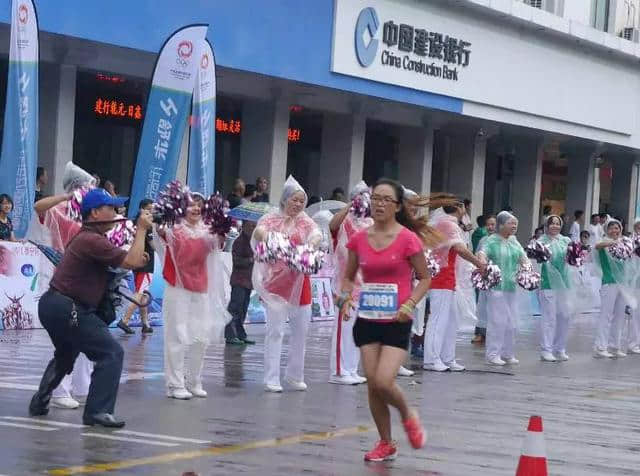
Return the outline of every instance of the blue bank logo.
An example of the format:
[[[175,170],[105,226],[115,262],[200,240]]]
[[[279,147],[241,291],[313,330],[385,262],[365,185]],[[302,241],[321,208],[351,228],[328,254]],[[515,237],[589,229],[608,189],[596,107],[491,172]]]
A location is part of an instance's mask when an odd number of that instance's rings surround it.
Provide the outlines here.
[[[366,67],[370,66],[373,62],[377,52],[379,41],[374,37],[380,25],[378,16],[374,8],[369,7],[363,9],[359,14],[355,29],[355,48],[356,56],[361,66]]]

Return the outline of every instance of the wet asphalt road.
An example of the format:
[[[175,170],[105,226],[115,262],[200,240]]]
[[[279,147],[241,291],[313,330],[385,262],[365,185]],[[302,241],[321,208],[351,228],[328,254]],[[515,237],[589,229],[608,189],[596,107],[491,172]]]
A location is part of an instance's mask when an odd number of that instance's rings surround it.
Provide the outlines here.
[[[27,403],[52,352],[45,331],[0,331],[0,475],[62,474],[124,474],[179,475],[190,471],[200,475],[258,474],[263,475],[514,475],[529,415],[540,414],[543,418],[550,475],[640,475],[640,355],[616,360],[596,360],[591,357],[593,315],[585,314],[573,320],[568,350],[572,360],[558,365],[539,362],[533,318],[524,321],[518,339],[518,366],[496,370],[484,365],[483,349],[469,344],[470,332],[459,332],[458,355],[470,371],[440,374],[418,370],[414,377],[399,380],[412,404],[418,407],[430,435],[426,449],[414,452],[407,443],[398,418],[394,414],[394,437],[399,440],[400,456],[392,463],[364,464],[362,456],[376,441],[364,386],[347,387],[327,384],[331,323],[314,323],[311,327],[306,358],[308,391],[265,394],[262,387],[262,325],[249,325],[249,332],[259,344],[245,347],[209,346],[203,379],[210,398],[181,401],[166,399],[162,374],[162,329],[150,337],[122,336],[119,330],[113,331],[125,349],[125,373],[118,398],[117,413],[128,421],[123,432],[81,426],[81,411],[52,409],[48,417],[28,420]],[[410,362],[408,366],[419,369],[419,362]]]

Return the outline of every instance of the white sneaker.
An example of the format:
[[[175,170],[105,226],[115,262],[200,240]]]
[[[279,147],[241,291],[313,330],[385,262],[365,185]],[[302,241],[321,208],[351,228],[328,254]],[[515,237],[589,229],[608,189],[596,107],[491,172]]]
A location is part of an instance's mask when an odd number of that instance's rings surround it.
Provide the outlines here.
[[[519,364],[519,360],[518,359],[514,357],[510,357],[505,359],[504,360],[506,364],[514,365]]]
[[[52,407],[63,409],[76,409],[80,406],[79,402],[74,399],[70,397],[60,397],[56,398],[51,398],[50,403]]]
[[[640,354],[640,346],[635,346],[637,347],[630,348],[628,351],[629,353],[634,354]]]
[[[408,369],[403,366],[400,366],[399,370],[397,375],[403,377],[410,377],[414,375],[416,373],[413,371]]]
[[[568,355],[565,351],[561,351],[556,353],[556,359],[559,361],[567,361],[569,360],[569,356]]]
[[[283,387],[280,385],[269,384],[265,384],[264,390],[267,392],[278,393],[284,392],[283,391]]]
[[[362,376],[360,376],[357,372],[353,374],[350,375],[357,381],[358,384],[363,384],[367,382],[367,378]]]
[[[191,387],[187,390],[194,396],[200,398],[205,398],[209,395],[208,394],[203,388],[201,385],[197,385],[199,386]]]
[[[540,355],[541,360],[545,362],[556,362],[557,360],[552,353],[547,351],[543,351]]]
[[[184,400],[188,400],[192,398],[193,394],[184,388],[171,388],[167,390],[167,397],[175,399]]]
[[[424,364],[423,367],[424,370],[434,371],[439,372],[443,372],[449,370],[449,367],[440,361],[438,361],[432,364]]]
[[[466,367],[460,364],[456,361],[455,360],[450,363],[443,364],[445,365],[453,372],[460,372],[466,370]]]
[[[506,362],[499,357],[497,356],[490,359],[488,359],[488,364],[498,366],[504,366]]]
[[[620,350],[616,350],[614,354],[615,354],[615,357],[619,358],[623,358],[628,356],[627,355],[624,351]]]
[[[302,381],[296,381],[292,379],[286,377],[286,381],[294,390],[299,391],[306,391],[308,387],[306,383]]]
[[[331,375],[329,379],[329,383],[341,385],[355,385],[359,383],[360,383],[360,381],[355,379],[353,376],[349,375]]]
[[[606,350],[602,350],[596,349],[594,352],[594,358],[612,358],[615,356],[609,352],[605,349]]]
[[[87,395],[80,396],[74,395],[73,394],[73,399],[74,399],[78,402],[80,406],[84,406],[86,404],[87,396]]]

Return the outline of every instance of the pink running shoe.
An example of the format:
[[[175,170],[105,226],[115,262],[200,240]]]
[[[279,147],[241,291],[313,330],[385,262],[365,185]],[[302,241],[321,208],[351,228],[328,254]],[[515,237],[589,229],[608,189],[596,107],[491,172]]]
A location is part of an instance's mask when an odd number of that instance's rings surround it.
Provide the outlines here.
[[[397,450],[396,445],[394,441],[389,442],[389,441],[380,440],[373,449],[365,454],[364,459],[366,461],[377,462],[394,460],[397,455]]]
[[[414,449],[420,449],[425,445],[426,441],[426,433],[422,425],[418,416],[417,415],[410,418],[403,422],[404,427],[409,441],[411,445]]]

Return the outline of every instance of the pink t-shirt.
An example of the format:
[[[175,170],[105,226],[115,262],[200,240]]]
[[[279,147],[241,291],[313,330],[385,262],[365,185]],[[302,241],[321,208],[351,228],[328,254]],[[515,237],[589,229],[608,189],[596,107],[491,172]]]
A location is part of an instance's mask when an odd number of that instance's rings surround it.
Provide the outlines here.
[[[398,305],[403,304],[411,296],[413,270],[409,258],[414,255],[423,252],[423,244],[417,236],[408,229],[403,227],[393,242],[383,250],[376,250],[369,243],[367,229],[360,231],[351,237],[346,247],[358,256],[359,266],[362,272],[363,283],[397,284],[398,289]]]

